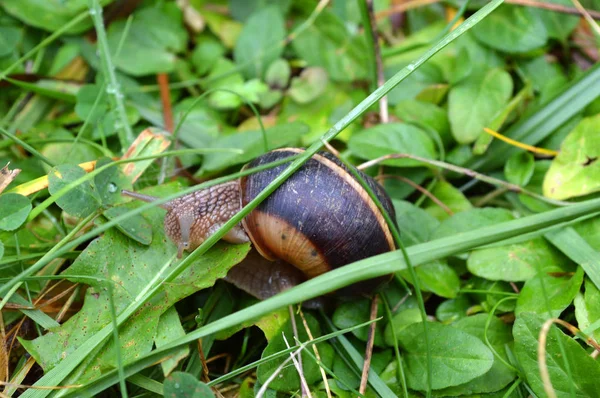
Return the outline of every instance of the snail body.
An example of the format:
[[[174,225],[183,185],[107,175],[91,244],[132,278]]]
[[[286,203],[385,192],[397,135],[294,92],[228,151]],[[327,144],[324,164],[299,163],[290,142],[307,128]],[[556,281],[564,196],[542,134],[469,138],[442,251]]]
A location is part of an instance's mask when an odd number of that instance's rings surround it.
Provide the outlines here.
[[[258,298],[266,298],[305,279],[309,279],[341,266],[395,249],[392,234],[377,206],[360,184],[340,161],[329,153],[321,152],[314,156],[222,238],[228,242],[241,243],[250,241],[263,258],[255,256],[250,262],[260,275],[243,276],[249,268],[248,264],[234,267],[227,279]],[[283,164],[239,179],[188,194],[163,205],[167,212],[164,223],[165,233],[178,246],[179,256],[185,250],[193,250],[217,230],[244,206],[251,201],[290,164]],[[258,157],[243,167],[252,168],[302,153],[303,149],[285,148],[272,151]],[[363,174],[364,179],[375,193],[388,213],[395,219],[391,201],[381,186],[371,178]],[[125,195],[152,202],[153,197],[125,191]],[[283,268],[286,262],[294,268],[278,273],[273,271],[275,266]],[[280,286],[262,286],[268,283]],[[264,262],[262,258],[275,263]]]

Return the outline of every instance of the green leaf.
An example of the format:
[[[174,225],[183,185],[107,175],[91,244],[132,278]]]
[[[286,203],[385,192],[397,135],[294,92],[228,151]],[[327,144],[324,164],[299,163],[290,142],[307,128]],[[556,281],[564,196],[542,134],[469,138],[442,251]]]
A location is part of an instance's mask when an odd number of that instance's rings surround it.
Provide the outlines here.
[[[157,327],[157,331],[154,340],[157,347],[158,348],[173,342],[182,337],[186,334],[179,318],[176,308],[172,307],[160,316],[160,320]],[[163,374],[166,376],[170,374],[176,368],[179,361],[188,356],[189,352],[189,347],[185,346],[180,348],[179,352],[172,355],[165,361],[161,362],[161,366],[163,370]]]
[[[193,375],[183,372],[174,372],[168,377],[167,377],[164,383],[164,396],[170,398],[213,398],[215,396],[210,387],[196,379]]]
[[[226,50],[222,44],[217,40],[210,36],[203,35],[198,38],[196,42],[196,46],[193,51],[191,57],[191,61],[196,70],[200,75],[204,75],[209,72],[220,58],[224,55]]]
[[[291,362],[289,366],[285,366],[279,375],[269,384],[269,388],[278,391],[294,391],[300,388],[300,380],[296,369]],[[296,344],[291,322],[289,320],[285,326],[281,329],[269,343],[262,353],[263,358],[280,351],[287,349],[286,339],[290,347]],[[308,384],[311,385],[321,380],[321,375],[318,364],[308,355],[303,352],[301,353],[304,376]],[[259,365],[257,369],[257,378],[261,384],[267,380],[286,358],[280,358]],[[321,360],[326,367],[331,368],[333,360],[333,350],[329,344],[325,343],[321,343],[318,347]],[[314,338],[321,336],[321,327],[315,318],[309,314],[305,314],[306,321]],[[300,342],[308,341],[308,336],[304,327],[298,327],[298,338]],[[296,315],[296,324],[302,325],[302,319]]]
[[[22,34],[20,29],[16,27],[8,26],[0,26],[0,57],[4,57],[10,55],[16,48],[21,39]]]
[[[265,152],[263,134],[261,131],[245,131],[239,133],[224,135],[213,141],[212,146],[216,148],[236,148],[244,150],[243,154],[229,153],[209,153],[204,158],[203,171],[216,171],[234,165],[244,163],[256,157]],[[293,145],[297,143],[301,136],[307,132],[307,126],[299,122],[283,124],[267,129],[266,133],[269,150],[288,145]]]
[[[395,209],[397,223],[401,228],[401,238],[406,246],[410,246],[415,244],[427,242],[432,232],[439,226],[440,222],[434,217],[424,210],[407,201],[393,200],[393,204]]]
[[[499,280],[512,282],[525,281],[530,279],[536,275],[540,266],[546,269],[559,267],[561,263],[565,261],[565,258],[553,248],[543,238],[539,238],[530,241],[503,246],[493,247],[474,250],[470,255],[467,261],[467,266],[470,272],[477,276],[491,280]]]
[[[421,323],[423,319],[422,320],[421,313],[419,308],[409,308],[398,312],[386,326],[385,328],[384,335],[385,343],[389,346],[394,346],[394,334],[391,327],[393,327],[398,340],[400,339],[400,335],[406,327],[414,323]]]
[[[247,20],[234,48],[234,59],[237,65],[241,67],[244,75],[248,78],[262,78],[269,65],[274,61],[279,58],[283,50],[281,44],[285,38],[285,29],[283,17],[276,6],[270,6],[259,10],[252,14]]]
[[[79,14],[88,9],[88,0],[72,0],[68,1],[58,0],[2,0],[2,6],[6,12],[28,24],[44,30],[52,32],[61,28],[65,25],[70,22]],[[92,25],[91,19],[87,18],[66,31],[71,34],[79,33],[91,27]],[[100,6],[105,5],[111,2],[111,0],[99,0]]]
[[[600,121],[600,114],[582,120],[579,124],[566,138],[563,142],[559,153],[553,160],[544,180],[543,189],[545,196],[555,199],[565,199],[600,191],[600,141],[597,136],[597,128]]]
[[[434,262],[426,263],[414,269],[421,283],[421,288],[425,291],[432,292],[439,296],[446,298],[455,298],[460,288],[460,280],[454,269],[449,266],[445,260],[439,260]],[[402,277],[412,284],[413,281],[408,270],[400,271],[399,273]]]
[[[578,267],[574,275],[557,275],[549,274],[544,272],[529,280],[525,284],[518,298],[515,313],[517,316],[524,312],[535,313],[552,317],[558,317],[572,302],[582,285],[584,273],[582,268]]]
[[[143,245],[149,246],[152,241],[152,226],[142,215],[136,214],[138,215],[131,216],[117,224],[117,229],[130,238]],[[133,205],[125,206],[112,207],[102,213],[109,220],[111,220],[130,211]]]
[[[585,283],[585,293],[583,294],[579,293],[574,300],[575,308],[575,314],[579,329],[584,330],[588,328],[592,324],[600,319],[600,306],[597,305],[600,301],[600,291],[590,280],[586,278]],[[597,329],[591,334],[596,340],[600,339],[600,330]]]
[[[444,301],[437,308],[435,313],[436,317],[439,321],[447,324],[468,316],[467,312],[471,305],[469,299],[464,295],[459,295],[457,298]]]
[[[404,122],[409,123],[422,124],[436,131],[441,136],[443,143],[449,143],[452,139],[450,132],[450,125],[448,119],[447,112],[443,109],[436,105],[431,103],[415,100],[403,100],[398,103],[394,109],[394,113]]]
[[[288,84],[290,77],[291,73],[291,69],[289,63],[284,59],[277,59],[269,65],[265,75],[265,81],[271,88],[276,89],[284,89]]]
[[[453,136],[461,144],[473,143],[483,132],[483,128],[488,126],[507,103],[512,95],[513,83],[510,75],[502,69],[492,69],[486,72],[473,73],[469,78],[462,81],[453,87],[450,91],[448,100],[449,118]]]
[[[4,245],[0,239],[0,260],[1,260],[4,254]]]
[[[253,11],[261,9],[270,6],[276,6],[277,10],[282,16],[286,14],[291,5],[291,0],[229,0],[229,11],[235,19],[243,21],[247,20],[249,16],[251,16]]]
[[[509,158],[504,168],[504,175],[509,182],[520,186],[526,186],[529,182],[534,173],[535,161],[532,154],[524,151],[515,153]]]
[[[580,344],[567,336],[556,327],[552,327],[547,336],[545,348],[546,352],[545,356],[549,374],[556,395],[560,398],[572,397],[572,391],[576,397],[594,397],[600,390],[600,363],[594,359],[584,350]],[[528,384],[536,395],[541,397],[546,396],[539,370],[538,351],[538,341],[541,328],[546,318],[530,313],[523,313],[517,316],[513,329],[513,333],[515,341],[515,353],[527,379]]]
[[[472,209],[455,214],[448,219],[443,221],[440,225],[434,232],[430,239],[437,239],[450,236],[456,236],[462,233],[466,233],[479,228],[511,220],[514,218],[508,210],[497,208],[474,208]]]
[[[26,220],[32,208],[30,200],[25,196],[15,193],[6,193],[0,196],[0,230],[8,231],[12,231],[20,227]]]
[[[456,396],[487,393],[498,391],[508,385],[516,377],[515,373],[497,358],[494,355],[494,362],[491,368],[484,374],[474,379],[467,383],[457,386],[448,388],[438,392],[440,395],[449,396]],[[505,348],[513,342],[511,331],[509,326],[496,317],[492,317],[487,333],[488,340],[497,353],[508,363],[509,360],[506,353],[507,348]],[[467,333],[485,342],[484,332],[486,323],[488,319],[488,314],[478,314],[473,316],[467,317],[453,323],[452,326]]]
[[[522,53],[534,50],[545,45],[547,40],[547,36],[546,29],[540,18],[529,8],[505,4],[500,7],[480,24],[472,29],[473,35],[482,43],[497,50],[513,54],[518,53]]]
[[[432,386],[435,390],[463,384],[486,373],[492,367],[494,360],[492,352],[476,337],[452,327],[436,323],[429,323],[428,328],[429,345],[431,350],[432,370]],[[422,323],[408,325],[399,336],[399,341],[405,353],[407,381],[409,387],[416,390],[423,391],[427,389],[427,354]]]
[[[455,214],[472,209],[472,205],[463,193],[447,181],[438,181],[435,186],[435,188],[430,192],[451,210]],[[441,221],[448,219],[450,215],[436,203],[435,203],[430,199],[428,197],[424,203],[424,207],[426,211],[437,219]]]
[[[370,317],[370,300],[360,299],[350,302],[344,303],[337,307],[331,320],[338,329],[346,329],[369,321]],[[368,337],[370,326],[366,326],[359,329],[354,329],[351,333],[360,340],[366,342]],[[378,323],[376,330],[374,344],[379,347],[383,346],[383,327],[381,323]],[[379,307],[377,316],[379,317],[383,316],[383,311],[381,307]]]
[[[109,110],[109,101],[105,91],[101,89],[101,85],[97,84],[86,84],[79,89],[76,95],[76,99],[75,112],[81,120],[86,120],[92,125],[101,119]]]
[[[163,3],[160,5],[147,7],[137,10],[126,34],[125,30],[128,23],[124,20],[116,21],[110,24],[107,33],[107,38],[111,49],[114,55],[124,35],[127,34],[127,40],[123,41],[121,49],[113,59],[114,64],[123,71],[134,76],[143,76],[158,73],[167,73],[175,70],[176,54],[185,50],[187,42],[187,32],[183,24],[181,12],[175,3]]]
[[[328,77],[326,72],[323,68],[313,67],[309,67],[302,71],[299,77],[292,78],[289,94],[293,100],[299,103],[304,104],[312,101],[322,94],[322,93],[326,88],[328,81]]]
[[[82,218],[86,217],[100,207],[101,203],[101,199],[92,182],[87,181],[80,184],[61,197],[56,201],[57,205],[62,208],[65,212],[75,217]],[[65,164],[53,168],[48,174],[49,184],[49,191],[52,196],[62,188],[74,181],[86,175],[86,173],[82,168],[76,165]]]
[[[367,50],[364,39],[364,35],[354,36],[350,33],[342,21],[334,14],[325,8],[316,20],[300,35],[292,42],[292,46],[299,57],[303,59],[311,66],[319,66],[325,68],[333,81],[348,82],[367,77],[366,59],[364,55]]]
[[[399,153],[407,153],[430,159],[435,159],[437,155],[434,143],[427,133],[415,126],[401,123],[390,123],[388,124],[383,124],[368,128],[354,134],[349,140],[348,145],[353,154],[361,158],[371,160],[385,155]],[[409,159],[388,159],[381,164],[400,167],[417,167],[422,166],[422,163]]]
[[[132,190],[131,179],[124,175],[122,169],[117,166],[111,166],[94,177],[94,185],[104,205],[114,205],[125,201],[125,198],[119,193],[124,189]],[[105,157],[97,160],[95,168],[99,168],[112,162],[112,160]]]

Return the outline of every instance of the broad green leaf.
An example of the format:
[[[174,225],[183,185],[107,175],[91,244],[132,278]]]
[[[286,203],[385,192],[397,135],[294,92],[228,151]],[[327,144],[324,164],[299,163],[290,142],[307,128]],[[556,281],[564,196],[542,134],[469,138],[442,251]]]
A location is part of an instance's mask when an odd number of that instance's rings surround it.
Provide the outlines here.
[[[362,79],[367,77],[366,59],[364,55],[367,50],[364,39],[364,35],[353,36],[349,31],[342,20],[325,8],[319,16],[307,29],[292,42],[293,48],[299,57],[306,61],[309,66],[320,66],[326,69],[331,79],[336,81],[347,82]]]
[[[291,69],[289,63],[284,59],[280,58],[271,63],[268,68],[265,75],[265,81],[271,88],[276,89],[284,89],[288,84],[290,77],[291,73]]]
[[[259,10],[271,6],[276,6],[277,10],[282,16],[286,14],[292,4],[292,0],[229,0],[229,10],[234,18],[241,21],[245,21],[252,15],[253,11]]]
[[[291,322],[287,322],[269,343],[262,353],[262,358],[285,349],[296,344]],[[300,387],[300,381],[297,370],[291,363],[289,366],[284,367],[280,374],[270,383],[269,388],[278,391],[297,391]],[[312,358],[303,352],[301,356],[304,376],[308,384],[310,385],[321,380],[321,376],[318,365]],[[280,358],[259,365],[257,369],[257,377],[260,383],[264,383],[280,365],[287,358]],[[320,343],[318,347],[320,357],[326,367],[331,368],[333,357],[333,349],[328,343]],[[321,327],[315,318],[309,314],[304,314],[313,337],[316,338],[321,335]],[[308,336],[304,327],[298,327],[298,338],[300,342],[308,341]],[[302,325],[302,319],[296,315],[296,321],[297,325]]]
[[[422,319],[420,310],[417,308],[409,308],[398,312],[386,326],[385,328],[384,335],[385,343],[389,346],[394,346],[394,332],[395,330],[396,337],[398,340],[400,335],[406,327],[414,323],[421,323],[423,319]],[[395,328],[393,332],[392,327]]]
[[[237,65],[241,67],[244,75],[248,78],[262,78],[269,65],[274,61],[279,58],[283,50],[282,44],[285,38],[285,29],[283,17],[276,6],[269,6],[254,12],[247,20],[235,46],[233,55]]]
[[[565,199],[580,196],[599,191],[600,187],[600,142],[597,129],[600,122],[600,115],[584,119],[563,141],[559,154],[554,159],[546,175],[543,186],[544,195],[554,199]]]
[[[353,134],[348,143],[349,148],[355,156],[365,159],[374,159],[389,154],[406,153],[430,159],[436,159],[437,153],[433,141],[426,132],[415,126],[409,124],[397,123],[391,123],[387,124],[382,124],[369,128],[363,130]],[[409,159],[388,159],[381,163],[387,165],[401,167],[415,167],[422,166],[422,163]]]
[[[352,397],[353,395],[343,395],[344,391],[347,394],[350,392],[349,388],[359,389],[360,381],[360,370],[355,367],[351,368],[345,360],[340,355],[336,355],[333,362],[333,373],[336,378],[336,383],[330,383],[330,386],[337,386],[341,391],[340,397]],[[392,358],[392,352],[390,349],[381,351],[376,350],[373,354],[371,360],[371,366],[370,371],[380,375]],[[366,395],[369,396],[369,388]]]
[[[213,398],[215,395],[209,386],[195,378],[193,375],[183,372],[175,372],[168,377],[167,377],[164,383],[164,396],[170,398]]]
[[[86,217],[100,207],[101,203],[101,199],[94,185],[90,180],[80,184],[61,197],[56,201],[57,205],[62,208],[65,212],[75,217],[82,218]],[[52,196],[62,188],[74,181],[86,175],[86,173],[80,166],[69,164],[63,164],[52,169],[48,174],[49,184],[49,191]]]
[[[6,193],[1,195],[0,196],[0,230],[9,231],[15,230],[23,224],[27,218],[32,208],[31,201],[25,196],[15,193]]]
[[[16,48],[21,39],[22,34],[21,29],[11,26],[0,26],[0,57],[4,57],[10,55]]]
[[[124,175],[123,171],[117,166],[111,166],[94,177],[94,185],[102,201],[103,205],[114,205],[125,201],[125,198],[120,194],[121,190],[126,189],[131,190],[132,186],[131,179]],[[105,157],[97,160],[95,168],[99,168],[113,161]]]
[[[79,116],[81,120],[86,120],[92,125],[101,119],[109,110],[110,105],[105,90],[102,90],[102,86],[98,84],[86,84],[80,88],[76,95],[75,113]]]
[[[540,102],[544,103],[548,99],[559,93],[568,84],[568,80],[559,62],[549,60],[544,56],[540,56],[533,59],[525,59],[518,63],[520,69],[527,80],[531,82],[533,87],[540,95]],[[545,144],[543,148],[549,148]]]
[[[432,292],[439,296],[446,298],[455,298],[460,288],[460,280],[454,269],[449,266],[445,260],[439,260],[434,262],[426,263],[414,269],[421,283],[420,287],[425,291]],[[399,273],[402,277],[412,284],[413,281],[408,270],[400,271]]]
[[[291,122],[300,120],[310,127],[310,133],[303,135],[302,140],[302,145],[308,145],[319,139],[323,133],[337,120],[352,109],[355,104],[353,99],[346,90],[344,90],[337,84],[330,82],[323,93],[310,103],[300,104],[294,101],[287,95],[281,103],[281,111],[278,117],[278,122]],[[351,125],[346,129],[336,138],[346,141],[353,133],[358,126]]]
[[[498,302],[506,297],[505,293],[510,293],[514,294],[515,292],[509,283],[500,281],[489,281],[489,280],[476,277],[472,277],[467,284],[467,288],[471,288],[477,290],[490,292],[489,294],[481,293],[469,293],[469,296],[473,297],[481,306],[484,310],[489,311],[498,304]],[[499,314],[514,311],[516,304],[516,300],[505,300],[496,307],[496,314]]]
[[[432,191],[432,194],[451,210],[455,214],[472,209],[472,205],[462,192],[461,192],[447,181],[438,181]],[[451,217],[448,213],[437,204],[432,201],[428,198],[424,203],[424,209],[438,220],[443,221]]]
[[[512,282],[525,281],[530,279],[535,276],[540,268],[548,269],[552,268],[556,269],[560,264],[566,260],[557,250],[552,247],[542,238],[538,238],[527,242],[517,243],[505,246],[485,248],[472,251],[467,261],[468,270],[477,276],[491,280],[499,280]]]
[[[584,273],[582,268],[579,266],[574,274],[566,273],[563,275],[557,275],[546,273],[539,274],[526,282],[518,298],[515,313],[517,316],[523,312],[534,313],[546,316],[557,317],[570,305],[581,287],[583,280]]]
[[[435,313],[436,317],[440,322],[448,324],[463,318],[467,317],[467,311],[472,305],[467,296],[465,295],[459,295],[457,298],[444,301],[437,307]]]
[[[473,74],[453,87],[450,91],[448,101],[449,118],[453,136],[461,144],[473,143],[483,132],[483,128],[487,127],[507,103],[512,95],[513,83],[510,75],[502,69],[492,69],[486,72],[478,72]]]
[[[198,38],[196,42],[196,46],[191,56],[191,61],[195,69],[200,75],[204,75],[210,71],[218,60],[224,55],[226,50],[220,42],[211,36],[203,35]]]
[[[174,71],[176,59],[176,54],[185,50],[188,37],[187,32],[182,22],[182,13],[175,3],[164,3],[159,5],[146,7],[136,11],[127,33],[127,40],[124,40],[121,49],[113,61],[119,69],[133,76],[143,76],[158,73],[166,73]],[[107,33],[109,45],[114,55],[122,40],[127,24],[126,20],[119,20],[110,24]]]
[[[0,3],[6,12],[28,24],[44,30],[52,32],[57,30],[73,20],[77,15],[87,10],[89,3],[87,0],[72,0],[68,1],[58,0],[4,0]],[[71,34],[78,33],[86,30],[92,26],[92,21],[88,18],[66,31]],[[99,0],[100,7],[109,3],[113,0]]]
[[[1,260],[4,254],[4,245],[0,239],[0,260]]]
[[[213,141],[212,147],[221,148],[238,148],[244,150],[243,154],[229,153],[209,153],[204,158],[203,171],[213,171],[220,170],[226,167],[247,162],[265,152],[263,136],[262,131],[245,131],[243,132],[225,135]],[[297,143],[301,136],[307,132],[307,126],[299,122],[282,124],[266,130],[266,136],[269,150],[284,146],[293,145]]]
[[[431,350],[432,370],[432,386],[435,390],[466,383],[486,373],[492,367],[494,360],[492,352],[483,344],[481,340],[467,333],[452,327],[436,323],[428,323],[428,330],[429,345]],[[427,389],[427,354],[422,323],[408,325],[399,336],[399,341],[403,350],[405,351],[406,371],[408,386],[412,389],[423,391]]]
[[[393,200],[393,204],[395,209],[397,222],[401,229],[401,238],[405,245],[409,246],[420,243],[426,242],[429,238],[432,232],[439,226],[440,222],[435,218],[424,210],[407,201]]]
[[[161,315],[157,328],[156,335],[154,339],[157,348],[173,342],[185,335],[185,331],[182,325],[175,307],[171,307],[166,312]],[[176,368],[179,361],[188,356],[189,352],[189,347],[186,346],[181,348],[178,352],[171,356],[165,361],[161,362],[161,366],[163,370],[163,374],[166,376],[170,374]]]
[[[504,167],[504,175],[509,182],[520,186],[526,186],[529,182],[534,172],[535,161],[533,155],[528,152],[517,152],[510,157]]]
[[[516,377],[515,373],[497,358],[494,355],[494,362],[489,371],[467,383],[457,386],[448,388],[438,392],[440,395],[453,396],[487,393],[495,392],[500,390],[510,383]],[[496,317],[492,317],[487,333],[488,340],[492,346],[506,362],[509,362],[506,352],[506,345],[510,346],[513,341],[511,331],[509,326]],[[484,341],[485,341],[484,335],[485,327],[489,314],[478,314],[473,316],[467,317],[453,323],[452,326]]]
[[[152,241],[152,226],[142,215],[139,214],[131,216],[117,224],[117,229],[130,238],[143,245],[150,245]],[[103,215],[109,220],[111,220],[130,211],[135,206],[129,205],[112,207],[103,212]]]
[[[326,72],[323,68],[313,67],[309,67],[302,71],[299,77],[292,77],[291,86],[288,92],[292,99],[298,103],[304,104],[312,101],[318,97],[326,88],[328,81],[328,77]]]
[[[26,348],[46,370],[52,368],[67,355],[75,350],[92,335],[111,322],[109,293],[112,291],[116,313],[123,311],[147,286],[164,266],[169,266],[177,249],[166,237],[161,226],[164,218],[164,210],[156,207],[142,213],[154,227],[151,246],[145,246],[128,239],[115,229],[109,229],[102,236],[91,242],[72,265],[64,271],[70,281],[83,283],[88,285],[82,309],[57,329],[32,341],[21,341]],[[174,280],[163,284],[162,290],[119,329],[120,351],[125,364],[151,351],[157,333],[160,316],[178,301],[197,291],[212,286],[218,278],[223,278],[231,267],[243,259],[249,250],[249,245],[230,245],[220,242]],[[81,383],[94,379],[115,366],[114,340],[111,339],[83,362],[68,382]],[[175,186],[162,186],[149,193],[160,197],[175,192]],[[107,289],[105,280],[112,282],[112,290]],[[134,202],[137,206],[142,204]]]
[[[431,236],[430,240],[451,236],[456,236],[457,234],[469,232],[475,229],[496,224],[514,219],[509,211],[501,208],[475,208],[455,214],[447,220],[444,220]]]
[[[600,319],[600,306],[597,305],[600,301],[600,291],[587,277],[585,280],[585,293],[583,294],[579,293],[574,300],[575,310],[575,314],[579,329],[584,330],[588,328],[592,324]],[[600,329],[598,329],[593,332],[591,337],[594,337],[597,342],[600,338]]]
[[[589,355],[580,344],[560,331],[557,327],[553,326],[547,336],[545,348],[546,352],[545,356],[549,374],[556,396],[560,398],[572,397],[572,392],[579,397],[595,397],[600,389],[600,363]],[[536,314],[528,313],[523,313],[517,316],[513,329],[513,333],[515,341],[515,353],[527,379],[529,385],[537,396],[542,397],[546,396],[539,370],[538,351],[538,340],[542,325],[547,318]]]
[[[537,49],[545,45],[547,40],[547,34],[546,29],[540,18],[530,8],[506,4],[499,7],[483,21],[472,29],[473,35],[482,43],[497,50],[513,54],[516,53],[522,53]]]
[[[409,123],[422,124],[436,131],[441,136],[443,143],[450,143],[452,139],[450,132],[450,126],[446,111],[435,104],[414,100],[405,100],[398,103],[393,112],[403,121]]]
[[[350,302],[344,303],[337,307],[331,320],[338,329],[346,329],[369,321],[370,317],[370,300],[360,299]],[[370,326],[366,326],[359,329],[355,329],[351,333],[362,341],[367,342]],[[383,346],[383,325],[379,322],[376,329],[374,344],[379,347]],[[378,309],[377,317],[382,317],[384,313],[381,305]]]

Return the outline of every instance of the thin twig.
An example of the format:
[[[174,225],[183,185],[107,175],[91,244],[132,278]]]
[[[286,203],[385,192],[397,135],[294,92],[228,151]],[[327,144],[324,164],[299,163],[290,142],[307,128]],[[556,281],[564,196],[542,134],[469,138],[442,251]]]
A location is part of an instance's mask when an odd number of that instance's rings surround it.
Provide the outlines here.
[[[300,339],[295,318],[295,313],[294,315],[293,307],[289,304],[288,308],[290,316],[290,320],[294,337],[299,341]],[[301,380],[304,380],[302,361],[302,356],[298,356],[300,357],[296,366],[296,359],[292,359],[298,370],[299,376]],[[310,394],[307,387],[305,390],[305,383],[301,383],[302,391],[302,396],[304,397]],[[285,336],[283,336],[283,337],[285,341]],[[286,343],[287,345],[287,340]]]
[[[422,193],[435,203],[444,211],[450,216],[454,215],[453,211],[444,203],[431,192],[413,181],[405,177],[396,175],[385,174],[377,176],[376,180],[390,178],[399,180],[414,188]]]
[[[374,57],[376,62],[377,87],[381,87],[385,82],[385,78],[383,65],[380,46],[379,43],[379,36],[375,17],[374,13],[373,0],[365,0],[367,12],[370,23],[371,35],[373,42]],[[388,103],[387,96],[383,96],[379,101],[380,115],[380,119],[381,123],[389,123]]]
[[[596,33],[598,35],[600,35],[600,27],[596,22],[591,15],[591,11],[586,10],[581,4],[578,0],[571,0],[573,4],[574,4],[578,11],[580,11],[586,20],[592,28]]]
[[[299,314],[301,318],[306,332],[309,338],[309,342],[315,339],[314,338],[307,322],[301,308],[299,310]],[[319,368],[324,384],[327,395],[328,398],[332,398],[331,390],[330,389],[325,371],[321,365]],[[316,344],[313,344],[312,346],[315,356],[320,363],[322,363],[320,355]]]
[[[310,390],[307,383],[302,369],[298,360],[297,360],[292,354],[291,359],[298,372],[300,378],[301,386],[303,397],[313,398],[312,397],[311,393],[310,395]],[[282,336],[285,344],[288,349],[291,348],[284,333],[282,333]],[[300,354],[297,359],[301,358]]]
[[[553,323],[558,323],[566,328],[574,335],[580,335],[581,331],[574,326],[560,319],[554,318],[553,319],[549,319],[543,324],[538,337],[538,359],[540,374],[543,384],[544,389],[548,397],[552,398],[556,398],[556,394],[552,385],[546,361],[546,346],[547,336]],[[598,353],[600,350],[600,345],[591,337],[584,336],[583,340],[589,345],[592,346]]]
[[[367,344],[365,354],[365,360],[363,366],[360,385],[359,390],[360,394],[365,395],[368,380],[368,376],[371,364],[376,327],[378,325],[374,322],[370,325]],[[378,295],[375,295],[371,302],[370,316],[370,320],[374,320],[377,316],[378,302]]]
[[[302,343],[298,349],[294,352],[284,361],[281,364],[265,382],[261,387],[257,394],[256,393],[256,398],[262,398],[266,392],[270,383],[275,379],[287,364],[293,358],[301,353],[301,352],[305,347],[305,343]]]
[[[517,185],[492,177],[480,173],[473,170],[454,165],[449,163],[425,158],[410,154],[389,154],[369,161],[357,166],[357,169],[362,170],[380,163],[386,160],[393,159],[411,159],[445,169],[488,183],[495,186],[504,187],[510,191],[517,193],[526,195],[550,204],[557,206],[566,206],[574,204],[566,201],[557,200],[548,198],[525,189]]]
[[[209,371],[206,360],[203,350],[202,343],[202,339],[199,339],[197,342],[199,356],[200,356],[202,367],[202,378],[206,383],[210,382],[209,375]]]
[[[168,132],[173,133],[174,129],[173,115],[172,110],[169,87],[169,81],[167,73],[157,73],[157,80],[159,87],[160,91],[160,95],[163,111],[163,118],[165,130],[170,131]]]
[[[503,188],[498,188],[490,192],[474,203],[475,208],[476,207],[481,207],[488,203],[488,202],[505,193],[508,191],[507,189],[502,187]]]
[[[532,0],[505,0],[505,3],[521,6],[538,8],[571,15],[584,16],[584,13],[576,8],[564,6],[559,4],[548,3]],[[396,14],[399,14],[405,11],[433,4],[440,2],[442,0],[415,0],[395,5],[385,10],[379,12],[374,15],[377,20]],[[591,10],[586,10],[591,17],[596,20],[600,20],[600,12]]]

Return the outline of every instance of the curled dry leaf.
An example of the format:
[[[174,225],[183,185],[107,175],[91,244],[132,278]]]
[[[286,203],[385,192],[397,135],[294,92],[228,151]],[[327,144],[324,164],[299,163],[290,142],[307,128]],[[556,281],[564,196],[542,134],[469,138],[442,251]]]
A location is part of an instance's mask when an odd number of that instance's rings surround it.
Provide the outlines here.
[[[21,169],[9,169],[9,164],[8,164],[1,169],[0,170],[0,193],[2,193],[7,186],[16,178],[21,171]]]

